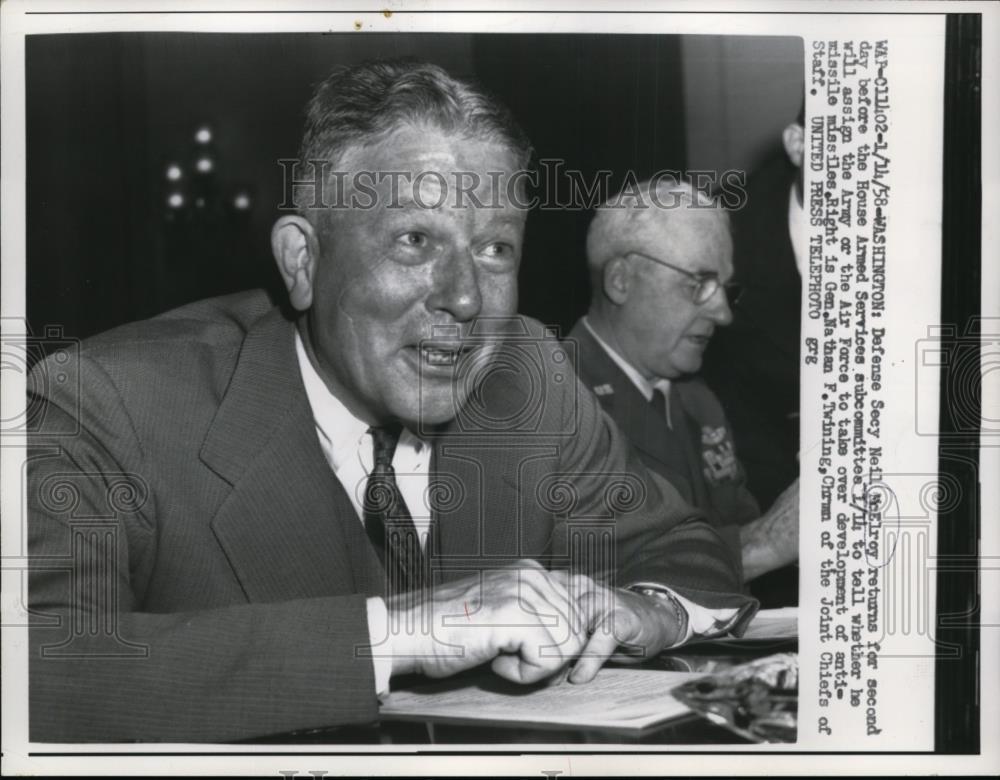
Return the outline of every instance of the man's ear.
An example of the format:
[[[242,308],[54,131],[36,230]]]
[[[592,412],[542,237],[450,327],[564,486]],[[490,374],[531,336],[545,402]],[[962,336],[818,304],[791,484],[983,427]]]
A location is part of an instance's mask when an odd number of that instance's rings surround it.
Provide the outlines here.
[[[782,138],[783,144],[786,154],[791,162],[798,168],[802,167],[804,152],[804,130],[803,126],[796,123],[791,123],[783,129]]]
[[[623,256],[617,256],[608,261],[603,268],[603,286],[605,295],[617,306],[625,303],[629,295],[632,279],[632,268]]]
[[[271,237],[272,251],[282,278],[288,291],[291,304],[296,310],[305,311],[311,307],[313,295],[313,284],[319,253],[319,243],[315,229],[307,219],[297,215],[287,215],[278,219],[272,228]]]

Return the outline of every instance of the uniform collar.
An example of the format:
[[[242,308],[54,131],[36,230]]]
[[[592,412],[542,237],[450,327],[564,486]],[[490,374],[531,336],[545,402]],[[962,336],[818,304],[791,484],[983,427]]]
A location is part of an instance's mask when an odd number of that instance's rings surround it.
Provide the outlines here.
[[[585,315],[582,320],[585,327],[597,343],[648,401],[652,400],[654,391],[658,389],[667,397],[669,397],[670,387],[670,380],[663,377],[650,382],[616,351],[606,343],[591,325]]]

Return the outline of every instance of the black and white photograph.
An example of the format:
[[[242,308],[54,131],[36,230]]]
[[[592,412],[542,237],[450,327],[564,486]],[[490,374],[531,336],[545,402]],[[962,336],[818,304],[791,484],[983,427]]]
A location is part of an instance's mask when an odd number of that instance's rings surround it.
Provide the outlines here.
[[[997,764],[985,720],[995,714],[996,532],[987,522],[996,484],[979,476],[996,458],[996,347],[1000,329],[983,212],[998,160],[981,145],[984,116],[996,120],[984,69],[996,69],[996,12],[975,4],[886,5],[880,22],[818,3],[750,13],[672,8],[505,10],[251,6],[200,11],[185,3],[80,6],[4,5],[3,266],[4,708],[5,771],[146,773],[158,756],[187,774],[600,774],[726,771],[832,771],[824,752],[890,773],[947,771],[946,754],[974,774]]]

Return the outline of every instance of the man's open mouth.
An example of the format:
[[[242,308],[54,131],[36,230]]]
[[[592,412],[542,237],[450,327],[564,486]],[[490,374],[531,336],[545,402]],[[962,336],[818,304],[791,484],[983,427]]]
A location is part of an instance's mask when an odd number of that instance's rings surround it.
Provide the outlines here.
[[[461,350],[457,349],[446,349],[422,346],[420,350],[421,357],[423,361],[430,365],[441,366],[453,366],[457,361]]]
[[[430,344],[423,342],[418,347],[421,359],[424,364],[431,366],[454,366],[464,356],[481,345],[457,342],[440,343]]]

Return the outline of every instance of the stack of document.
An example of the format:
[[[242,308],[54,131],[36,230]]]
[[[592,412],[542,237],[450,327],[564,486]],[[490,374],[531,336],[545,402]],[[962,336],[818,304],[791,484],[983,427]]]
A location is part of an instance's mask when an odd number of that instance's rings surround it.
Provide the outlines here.
[[[578,728],[637,730],[689,713],[689,708],[674,698],[669,691],[683,683],[700,678],[703,674],[613,667],[604,667],[590,683],[579,685],[566,682],[550,685],[525,686],[508,682],[487,672],[439,681],[408,690],[393,691],[380,707],[380,718],[388,720],[416,720],[442,723],[509,724],[514,722],[526,727],[568,726]]]

